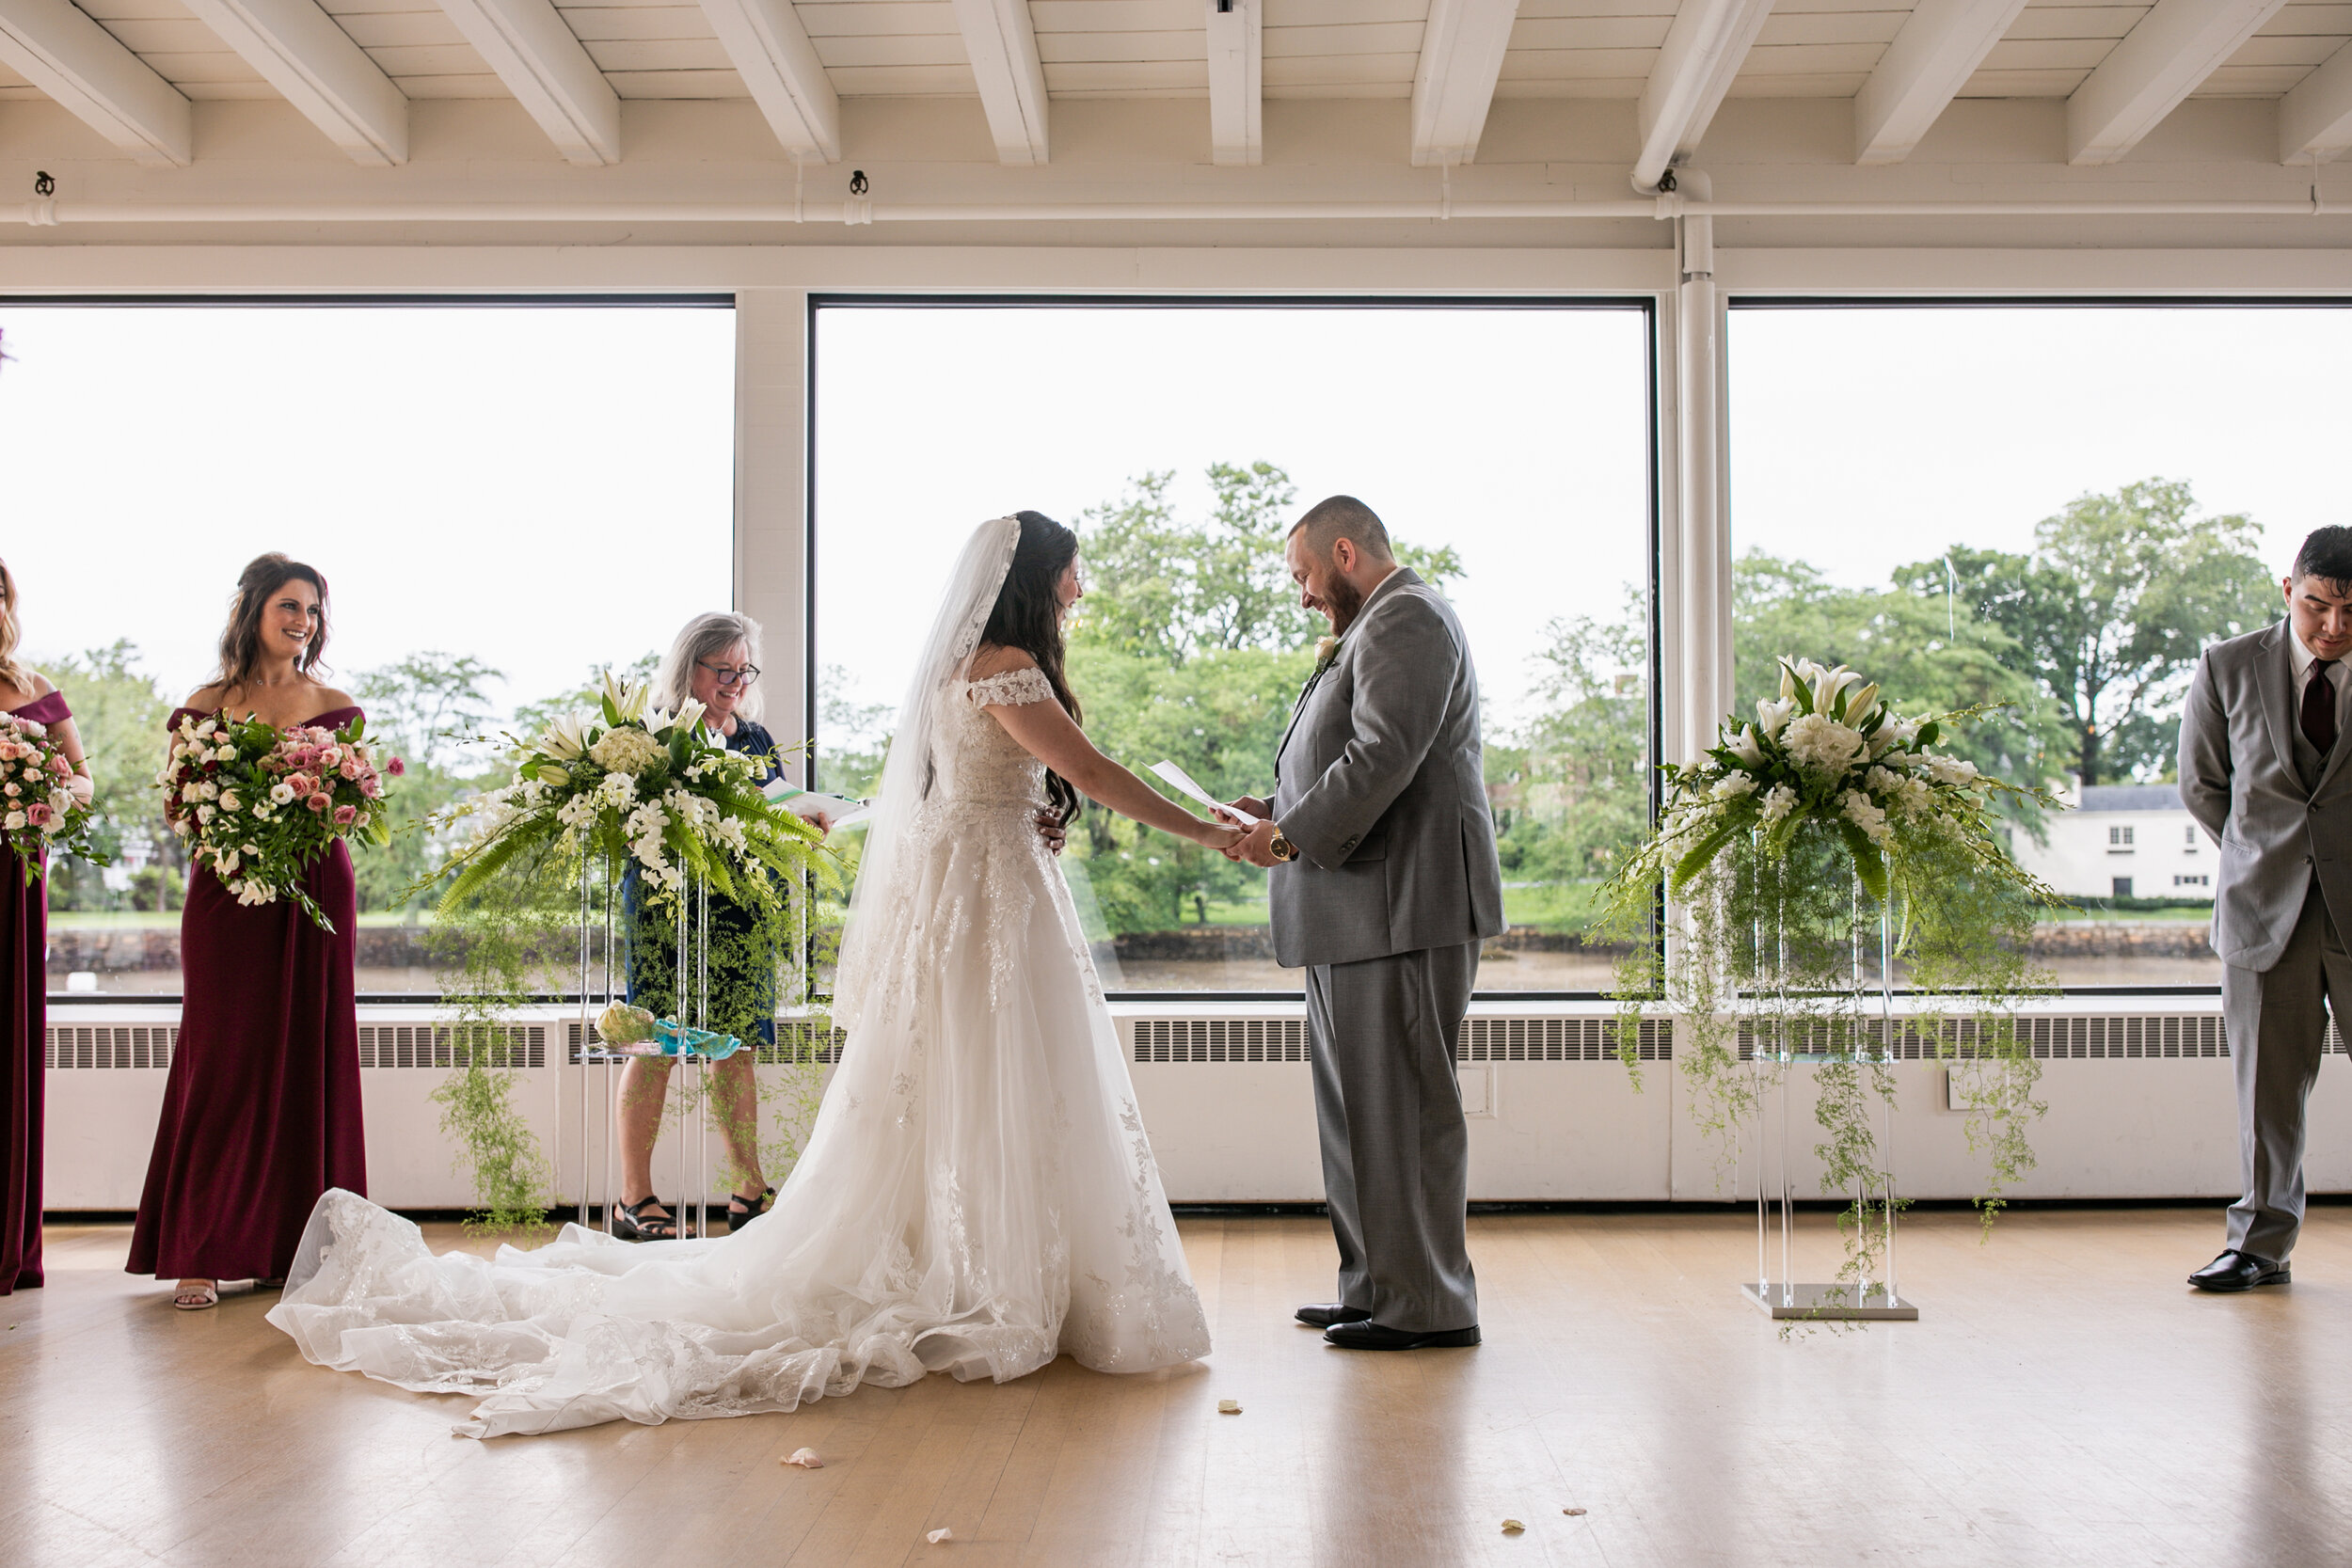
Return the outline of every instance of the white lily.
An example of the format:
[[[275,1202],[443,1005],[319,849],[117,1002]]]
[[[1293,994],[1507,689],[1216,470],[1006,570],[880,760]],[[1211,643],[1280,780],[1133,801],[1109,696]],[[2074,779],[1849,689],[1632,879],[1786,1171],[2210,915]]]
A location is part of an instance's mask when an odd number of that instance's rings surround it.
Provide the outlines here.
[[[1751,768],[1759,766],[1763,759],[1761,746],[1754,727],[1742,725],[1727,738],[1725,748],[1743,764]]]
[[[707,711],[707,705],[690,696],[681,705],[675,721],[677,727],[690,729],[700,721]]]
[[[552,720],[535,744],[536,751],[564,761],[575,760],[584,753],[589,742],[590,717],[584,713],[576,712]]]
[[[625,722],[643,719],[650,693],[649,683],[632,683],[616,680],[609,669],[602,673],[602,693]]]
[[[666,708],[656,705],[643,715],[644,726],[647,732],[658,736],[668,731],[674,723],[673,717]]]
[[[1767,736],[1777,736],[1788,722],[1796,706],[1795,698],[1791,696],[1773,701],[1760,699],[1756,705],[1758,720],[1757,728]]]
[[[1843,721],[1848,725],[1858,729],[1867,721],[1875,707],[1880,687],[1874,683],[1865,686],[1854,693],[1850,700]]]

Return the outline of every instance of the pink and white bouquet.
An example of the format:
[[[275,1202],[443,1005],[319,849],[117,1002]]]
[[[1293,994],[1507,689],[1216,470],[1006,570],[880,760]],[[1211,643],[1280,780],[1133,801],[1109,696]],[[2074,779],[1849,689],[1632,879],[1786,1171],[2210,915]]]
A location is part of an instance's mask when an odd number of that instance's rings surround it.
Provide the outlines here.
[[[41,722],[0,713],[0,840],[15,852],[27,885],[44,874],[43,850],[60,849],[95,862],[103,860],[88,842],[94,816],[87,780],[77,773]]]
[[[380,770],[360,717],[337,731],[312,725],[278,728],[259,720],[234,721],[220,715],[184,717],[172,734],[168,760],[157,781],[166,793],[166,815],[175,833],[188,844],[192,862],[209,868],[242,905],[258,905],[291,897],[325,930],[333,926],[301,884],[308,868],[339,837],[382,846],[391,835],[383,779],[404,771],[399,758],[389,758]]]

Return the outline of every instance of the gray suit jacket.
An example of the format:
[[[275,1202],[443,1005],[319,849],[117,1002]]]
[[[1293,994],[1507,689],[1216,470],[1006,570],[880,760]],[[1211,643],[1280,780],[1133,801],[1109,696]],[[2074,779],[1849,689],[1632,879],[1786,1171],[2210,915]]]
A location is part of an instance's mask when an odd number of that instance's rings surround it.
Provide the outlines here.
[[[1284,966],[1343,963],[1483,939],[1504,931],[1500,867],[1483,773],[1476,676],[1465,636],[1451,605],[1409,570],[1399,569],[1375,590],[1350,628],[1331,667],[1304,692],[1278,754],[1274,816],[1300,858],[1272,869],[1270,896],[1277,958]]]
[[[2287,622],[2215,644],[2201,657],[2183,714],[2179,752],[2180,789],[2188,811],[2219,842],[2220,857],[2212,942],[2224,963],[2261,972],[2274,967],[2294,931],[2314,874],[2341,930],[2352,912],[2352,769],[2344,766],[2352,736],[2341,737],[2322,767],[2315,786],[2307,788],[2295,762],[2299,730]]]

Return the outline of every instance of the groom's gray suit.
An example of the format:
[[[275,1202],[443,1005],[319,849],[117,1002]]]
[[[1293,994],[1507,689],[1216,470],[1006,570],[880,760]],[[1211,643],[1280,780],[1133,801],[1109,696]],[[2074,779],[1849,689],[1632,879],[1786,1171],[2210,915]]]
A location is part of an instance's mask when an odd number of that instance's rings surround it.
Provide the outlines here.
[[[2352,1030],[2352,962],[2343,937],[2352,920],[2352,738],[2344,735],[2346,672],[2333,670],[2339,737],[2325,754],[2305,736],[2298,721],[2297,652],[2289,622],[2217,643],[2203,654],[2184,709],[2178,762],[2183,802],[2220,847],[2212,944],[2223,963],[2223,1012],[2239,1099],[2244,1196],[2229,1210],[2226,1245],[2233,1249],[2282,1263],[2294,1246],[2304,1209],[2305,1102],[2319,1065],[2328,1007],[2344,1029]]]
[[[1454,1041],[1472,990],[1481,940],[1503,931],[1500,865],[1483,778],[1477,680],[1465,636],[1451,605],[1409,570],[1397,569],[1369,595],[1330,664],[1303,692],[1278,756],[1272,816],[1299,857],[1271,870],[1272,926],[1279,962],[1307,968],[1310,1035],[1327,1196],[1341,1257],[1340,1298],[1389,1329],[1434,1334],[1477,1323],[1475,1284],[1465,1243],[1469,1145],[1454,1063]]]

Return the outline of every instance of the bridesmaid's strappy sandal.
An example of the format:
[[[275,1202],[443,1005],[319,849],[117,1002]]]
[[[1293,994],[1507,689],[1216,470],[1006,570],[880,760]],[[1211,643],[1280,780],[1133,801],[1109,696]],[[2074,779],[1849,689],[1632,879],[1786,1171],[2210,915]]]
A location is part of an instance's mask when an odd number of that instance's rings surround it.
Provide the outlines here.
[[[613,1214],[612,1232],[617,1239],[628,1243],[675,1240],[678,1232],[675,1216],[669,1213],[649,1214],[644,1212],[660,1203],[658,1196],[650,1196],[634,1204],[620,1204]]]
[[[175,1308],[183,1310],[199,1310],[215,1307],[218,1301],[217,1281],[193,1287],[184,1285],[176,1291],[173,1301]]]
[[[725,1212],[729,1232],[740,1228],[752,1219],[767,1212],[771,1206],[777,1190],[772,1186],[767,1186],[756,1198],[748,1198],[737,1194],[730,1194]]]

